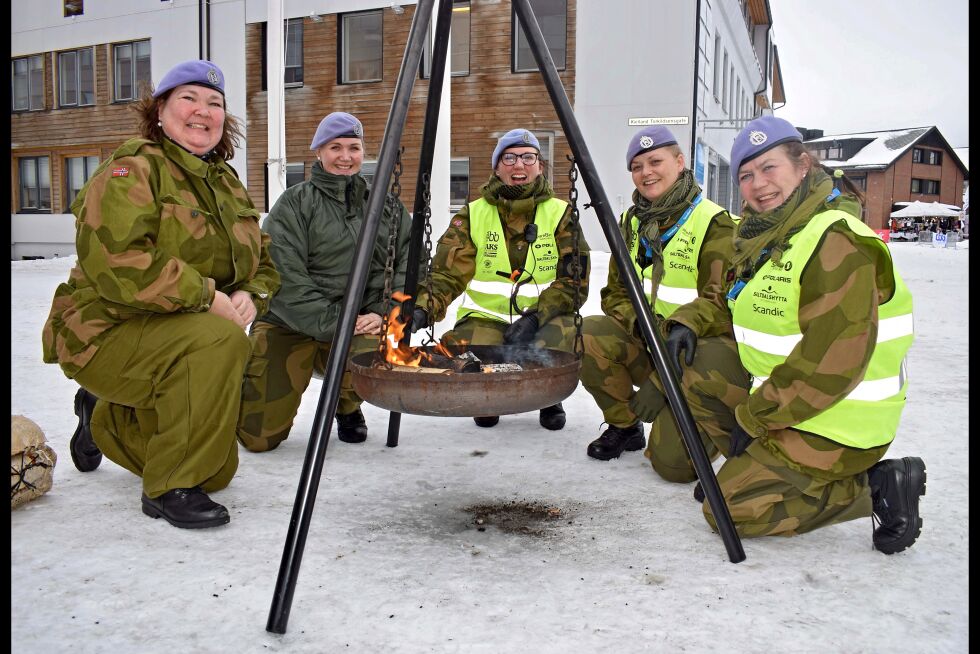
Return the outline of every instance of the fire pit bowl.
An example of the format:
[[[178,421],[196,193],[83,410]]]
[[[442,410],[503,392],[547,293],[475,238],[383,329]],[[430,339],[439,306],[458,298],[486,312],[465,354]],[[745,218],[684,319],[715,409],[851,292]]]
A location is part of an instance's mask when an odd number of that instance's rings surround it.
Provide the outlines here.
[[[367,402],[391,411],[425,416],[466,417],[513,414],[536,410],[558,403],[569,396],[577,386],[581,364],[574,354],[555,350],[508,345],[492,346],[468,345],[466,349],[476,355],[484,365],[507,363],[520,365],[523,370],[498,372],[459,372],[394,365],[391,370],[376,366],[376,353],[370,352],[355,355],[350,361],[352,384],[358,395]],[[432,352],[432,347],[424,347],[423,351]]]

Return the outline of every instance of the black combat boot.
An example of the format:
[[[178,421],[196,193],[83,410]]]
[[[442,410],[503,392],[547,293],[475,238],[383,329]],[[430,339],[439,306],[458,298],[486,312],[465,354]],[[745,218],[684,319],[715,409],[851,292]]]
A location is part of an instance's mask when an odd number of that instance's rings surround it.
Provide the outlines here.
[[[367,437],[367,429],[364,417],[360,409],[358,409],[353,412],[348,414],[337,414],[336,418],[338,425],[338,437],[341,441],[349,443],[360,443],[365,441]]]
[[[698,481],[694,489],[693,494],[694,499],[699,503],[703,503],[705,500],[705,494],[702,485],[700,481]]]
[[[143,513],[155,519],[162,517],[174,527],[189,529],[207,528],[223,525],[230,521],[229,513],[225,507],[212,501],[204,491],[197,487],[173,489],[156,498],[151,499],[144,493],[141,499]]]
[[[873,518],[880,524],[873,532],[873,546],[883,553],[891,554],[905,550],[913,544],[921,532],[922,522],[918,509],[919,497],[925,494],[926,472],[924,463],[919,457],[907,457],[900,459],[881,460],[867,471],[873,504]]]
[[[76,468],[82,472],[92,471],[99,467],[103,457],[92,436],[90,425],[92,414],[98,398],[83,388],[79,388],[74,399],[74,413],[79,419],[79,423],[69,443],[71,458]]]
[[[643,448],[645,444],[644,430],[642,422],[638,422],[633,425],[626,427],[616,427],[611,425],[595,440],[588,445],[587,452],[588,456],[600,460],[608,460],[619,457],[623,451],[635,451]]]
[[[499,423],[499,416],[485,416],[481,417],[474,417],[474,421],[477,426],[488,428],[493,427]]]
[[[560,430],[565,426],[566,420],[566,415],[561,403],[540,409],[539,422],[541,426],[549,430]]]

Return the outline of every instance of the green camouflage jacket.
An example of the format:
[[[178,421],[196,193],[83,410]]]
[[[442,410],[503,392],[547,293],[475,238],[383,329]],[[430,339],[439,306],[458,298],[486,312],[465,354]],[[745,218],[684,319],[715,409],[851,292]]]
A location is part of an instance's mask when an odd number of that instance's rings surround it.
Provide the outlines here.
[[[340,314],[367,206],[368,185],[361,175],[336,175],[325,172],[318,161],[313,167],[310,179],[287,189],[272,208],[261,228],[272,237],[271,256],[282,277],[282,287],[271,303],[269,312],[263,319],[324,342],[332,340]],[[384,284],[391,211],[386,200],[374,245],[364,293],[358,305],[359,312],[384,314]],[[405,207],[399,201],[395,267],[391,290],[400,290],[404,287],[411,219]]]
[[[76,218],[76,247],[78,260],[67,281],[58,286],[42,336],[44,362],[60,364],[68,377],[73,377],[94,355],[108,330],[126,320],[148,314],[207,311],[217,289],[229,294],[239,289],[250,292],[259,315],[267,311],[269,300],[279,287],[279,278],[268,252],[269,239],[259,231],[259,214],[234,171],[224,160],[206,162],[169,141],[156,143],[143,139],[131,139],[118,148],[96,171],[70,207]]]
[[[680,321],[694,329],[700,336],[714,336],[731,333],[731,317],[724,302],[724,277],[730,263],[733,251],[732,240],[735,224],[726,210],[713,217],[699,255],[697,287],[699,298],[707,298],[709,302],[684,304],[672,314],[672,319],[677,315],[689,317]],[[639,335],[636,325],[636,313],[623,282],[615,260],[610,258],[607,284],[601,291],[601,308],[606,315],[616,318],[630,333]],[[629,251],[629,245],[636,237],[636,233],[631,231],[630,220],[620,219],[620,229]],[[672,220],[666,221],[660,228],[661,234],[670,229],[681,216],[680,211]]]
[[[420,278],[417,306],[427,309],[429,295],[433,303],[432,323],[444,319],[450,304],[463,293],[474,276],[477,248],[470,236],[469,208],[467,203],[450,221],[450,225],[439,241],[432,263],[432,293],[425,292]],[[580,282],[579,306],[575,307],[575,282],[569,267],[574,251],[571,223],[571,206],[563,215],[555,232],[555,237],[559,252],[559,265],[556,279],[540,293],[537,308],[538,320],[542,324],[560,315],[570,314],[585,303],[588,295],[590,266],[588,245],[582,233],[578,238],[579,256],[586,261]],[[529,214],[508,213],[498,204],[498,209],[506,238],[511,267],[516,270],[525,266],[528,250],[523,231],[532,218]]]

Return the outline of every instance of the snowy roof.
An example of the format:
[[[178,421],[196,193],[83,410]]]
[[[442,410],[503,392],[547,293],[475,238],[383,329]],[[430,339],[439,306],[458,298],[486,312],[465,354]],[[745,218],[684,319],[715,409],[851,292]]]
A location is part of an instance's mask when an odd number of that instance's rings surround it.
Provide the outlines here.
[[[934,127],[928,126],[897,130],[831,135],[827,135],[805,142],[811,150],[818,149],[821,144],[844,141],[864,141],[868,142],[854,156],[846,160],[823,160],[824,165],[852,168],[887,168],[915,142]]]

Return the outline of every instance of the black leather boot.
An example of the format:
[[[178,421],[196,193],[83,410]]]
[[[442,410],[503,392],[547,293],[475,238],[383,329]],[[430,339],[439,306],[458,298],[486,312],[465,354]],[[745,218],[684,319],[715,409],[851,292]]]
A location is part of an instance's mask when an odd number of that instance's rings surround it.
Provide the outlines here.
[[[488,428],[493,427],[499,423],[499,416],[484,416],[482,417],[475,417],[473,418],[476,425],[481,427]]]
[[[551,430],[560,430],[565,426],[566,420],[566,415],[561,403],[540,409],[539,421],[540,425],[545,428]]]
[[[79,419],[79,423],[69,443],[71,458],[76,468],[83,473],[95,470],[101,463],[103,455],[95,443],[91,433],[90,423],[93,411],[98,398],[83,388],[79,388],[74,399],[74,413]]]
[[[367,437],[367,429],[365,419],[360,409],[358,409],[353,412],[348,414],[337,414],[336,418],[338,426],[338,437],[341,441],[349,443],[360,443],[365,441]]]
[[[873,516],[880,524],[873,532],[873,546],[887,555],[902,551],[913,544],[921,532],[922,522],[918,509],[919,497],[925,494],[926,472],[924,462],[919,457],[906,457],[901,459],[893,459],[880,461],[867,471],[873,504]]]
[[[175,527],[189,529],[207,528],[227,524],[231,519],[225,507],[211,500],[203,490],[195,487],[173,489],[156,498],[151,499],[144,493],[141,500],[143,513],[155,519],[161,517]]]
[[[635,451],[641,449],[645,446],[645,440],[642,422],[638,422],[633,425],[621,428],[610,425],[599,437],[588,445],[587,452],[588,456],[600,460],[608,460],[619,457],[623,451]]]

